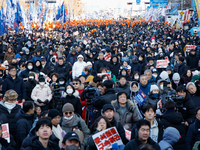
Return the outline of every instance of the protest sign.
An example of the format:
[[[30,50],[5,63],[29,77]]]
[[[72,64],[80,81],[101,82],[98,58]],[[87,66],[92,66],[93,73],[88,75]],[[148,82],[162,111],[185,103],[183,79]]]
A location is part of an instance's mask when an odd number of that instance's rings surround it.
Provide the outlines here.
[[[2,137],[7,140],[8,143],[10,143],[10,136],[8,123],[4,124],[2,124]]]
[[[140,89],[136,94],[135,97],[133,95],[133,99],[136,100],[137,104],[138,102],[139,107],[141,107],[146,98],[146,96],[144,92]]]
[[[117,131],[116,127],[113,127],[109,128],[100,132],[97,133],[92,136],[93,139],[98,150],[104,150],[105,147],[109,147],[108,146],[113,144],[116,143],[119,145],[123,145],[122,141]]]
[[[188,52],[192,49],[194,49],[194,51],[196,46],[194,45],[186,45],[186,52]]]
[[[107,61],[109,61],[111,58],[111,53],[108,53],[104,55],[104,59]]]
[[[168,64],[168,60],[167,59],[165,60],[157,60],[157,63],[156,68],[167,68]]]
[[[111,78],[111,73],[98,73],[97,76],[102,77],[103,75],[107,75],[109,78],[110,80]]]
[[[131,131],[128,130],[124,128],[125,132],[126,139],[130,141],[131,139]]]

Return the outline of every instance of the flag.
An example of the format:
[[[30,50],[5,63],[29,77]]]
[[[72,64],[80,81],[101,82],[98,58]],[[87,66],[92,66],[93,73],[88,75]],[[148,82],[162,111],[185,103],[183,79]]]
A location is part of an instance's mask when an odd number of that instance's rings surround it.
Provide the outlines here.
[[[69,11],[68,18],[69,16],[69,21],[70,23],[71,14],[70,9],[70,5],[68,5]]]
[[[64,24],[67,20],[67,7],[65,5],[64,10],[64,17],[63,22]]]
[[[21,21],[22,22],[23,21],[21,8],[18,0],[17,5],[16,9],[17,7],[17,12],[15,13],[14,26],[15,31],[18,32],[18,28]]]
[[[43,16],[42,5],[42,0],[39,0],[38,8],[37,12],[37,14],[38,12],[37,17],[39,21],[39,25],[38,23],[39,27],[41,27],[41,17]]]
[[[53,9],[53,22],[57,21],[56,20],[56,8],[54,4]]]
[[[34,17],[35,19],[35,11],[33,2],[28,3],[30,4],[29,8],[30,16],[30,22],[33,21]]]
[[[4,34],[4,26],[3,13],[3,7],[2,5],[0,12],[0,36]]]
[[[62,24],[63,20],[62,19],[64,11],[63,8],[64,10],[64,3],[62,3],[61,7],[58,8],[58,12],[56,16],[56,20],[59,20],[60,18]]]

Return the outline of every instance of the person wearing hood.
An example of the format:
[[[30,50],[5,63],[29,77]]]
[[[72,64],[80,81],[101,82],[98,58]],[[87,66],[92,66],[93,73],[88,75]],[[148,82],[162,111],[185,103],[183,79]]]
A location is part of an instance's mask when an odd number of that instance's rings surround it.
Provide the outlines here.
[[[14,53],[12,48],[10,47],[9,46],[7,52],[6,52],[4,57],[4,61],[7,60],[10,65],[11,60],[15,57],[15,53]]]
[[[186,88],[190,95],[192,100],[193,100],[196,107],[199,107],[200,105],[200,100],[199,102],[200,96],[200,88],[199,90],[198,85],[194,84],[193,82],[189,82],[186,86]]]
[[[174,73],[172,77],[172,88],[175,89],[179,86],[183,85],[180,83],[180,75],[178,73]]]
[[[65,88],[64,95],[63,93],[63,98],[61,99],[62,101],[62,106],[63,106],[67,103],[68,103],[72,104],[75,110],[74,112],[80,115],[81,117],[82,115],[82,107],[79,97],[78,99],[79,95],[79,92],[76,90],[75,89],[71,84],[68,84]]]
[[[138,60],[142,68],[142,72],[143,74],[145,70],[144,70],[147,64],[146,60],[145,59],[145,55],[143,53],[139,53],[139,55]]]
[[[120,63],[118,61],[118,57],[115,55],[114,54],[111,58],[110,62],[108,63],[107,67],[110,68],[110,69],[112,73],[113,74],[117,77],[119,73],[120,65]]]
[[[76,49],[72,49],[70,53],[68,55],[66,61],[70,63],[72,65],[77,61],[78,53],[77,54]]]
[[[75,62],[72,68],[72,75],[73,79],[80,76],[81,75],[82,75],[83,68],[84,69],[87,65],[85,61],[84,62],[84,57],[82,55],[78,55],[77,59],[79,60]]]
[[[122,91],[117,94],[117,100],[112,101],[111,103],[113,106],[115,110],[115,112],[114,117],[117,122],[121,122],[124,128],[128,130],[132,130],[131,129],[135,123],[139,120],[138,117],[138,116],[134,103],[128,99],[127,94],[126,92]]]
[[[168,78],[169,76],[170,81],[172,81],[173,72],[171,71],[173,71],[171,66],[167,66],[166,71],[168,74]]]
[[[52,92],[50,88],[45,82],[45,78],[41,76],[40,78],[39,76],[39,84],[36,85],[32,91],[31,96],[32,99],[36,105],[36,106],[38,105],[40,106],[42,111],[47,110],[48,110],[49,104],[50,100],[51,102],[52,96]]]
[[[19,95],[15,92],[17,91],[12,90],[8,90],[4,95],[3,99],[0,103],[0,115],[1,113],[8,119],[5,119],[9,122],[7,122],[9,125],[9,131],[10,133],[13,137],[16,142],[16,125],[17,119],[15,117],[18,112],[21,108],[21,106],[17,104],[16,104],[18,96]],[[1,119],[3,119],[2,115],[0,117],[2,117]]]
[[[41,63],[42,69],[41,67],[41,72],[43,72],[49,76],[50,76],[52,71],[51,72],[51,68],[47,63],[45,57],[41,57],[40,61]]]
[[[199,57],[197,55],[195,50],[193,49],[191,49],[189,54],[186,58],[187,66],[193,71],[199,68],[198,63],[199,65]]]
[[[34,67],[37,72],[40,72],[42,68],[41,61],[40,60],[36,60],[34,64]]]
[[[62,125],[62,129],[67,133],[71,131],[75,131],[78,135],[80,140],[81,145],[84,147],[87,143],[88,138],[90,133],[90,131],[87,126],[85,122],[81,117],[79,114],[77,114],[74,112],[75,110],[72,104],[68,103],[67,103],[63,106],[62,110],[63,114],[63,120],[61,124]]]
[[[179,62],[177,71],[181,77],[182,75],[185,71],[186,70],[188,69],[188,66],[185,64],[184,59],[185,61],[184,57],[179,57]]]
[[[25,139],[29,132],[32,127],[33,122],[34,124],[35,117],[34,113],[35,109],[35,107],[34,103],[30,101],[27,101],[23,103],[23,108],[20,109],[18,113],[17,113],[15,117],[17,120],[16,126],[17,128],[16,132],[17,140],[17,147],[20,148],[23,141]]]
[[[42,56],[41,54],[42,48],[40,47],[36,50],[36,54],[32,59],[32,60],[35,64],[36,60],[40,60]]]
[[[142,68],[139,62],[138,63],[138,58],[135,54],[132,58],[132,63],[130,64],[131,68],[131,72],[135,72],[138,71],[141,75],[142,69]]]
[[[180,133],[179,132],[176,128],[172,127],[167,127],[164,132],[163,137],[163,138],[159,143],[159,147],[160,145],[161,150],[173,150],[173,145],[178,141],[180,137]]]
[[[195,120],[195,105],[190,96],[190,94],[189,94],[184,86],[178,86],[176,90],[178,96],[182,96],[183,97],[182,102],[183,100],[183,107],[179,108],[179,112],[182,114],[185,121],[185,125],[188,126],[194,122]]]
[[[62,57],[64,55],[63,51],[64,53],[65,49],[63,45],[60,45],[57,52],[58,56],[58,57]]]
[[[137,81],[133,81],[130,85],[130,98],[132,99],[137,93],[140,89],[139,83]]]
[[[57,56],[53,56],[50,58],[50,62],[47,64],[50,66],[50,70],[52,73],[55,69],[56,64],[57,66],[56,57]]]
[[[181,113],[176,112],[176,104],[172,101],[170,100],[166,102],[164,106],[165,107],[165,111],[159,123],[160,123],[162,130],[162,131],[166,130],[167,127],[172,127],[176,128],[179,132],[180,134],[180,138],[177,143],[174,144],[173,147],[175,150],[180,150],[178,149],[185,150],[185,145],[186,131],[186,127],[183,122],[184,122],[184,121],[183,117]],[[163,136],[163,133],[162,134]]]
[[[98,56],[100,57],[98,57],[99,59],[98,60],[94,62],[94,70],[96,73],[100,73],[100,68],[105,68],[107,66],[108,62],[107,63],[105,59],[104,61],[104,56],[103,52],[100,52]]]
[[[125,76],[121,75],[118,82],[116,82],[115,92],[117,93],[122,92],[122,91],[126,93],[128,98],[130,98],[130,86],[128,81],[127,83],[127,80]]]

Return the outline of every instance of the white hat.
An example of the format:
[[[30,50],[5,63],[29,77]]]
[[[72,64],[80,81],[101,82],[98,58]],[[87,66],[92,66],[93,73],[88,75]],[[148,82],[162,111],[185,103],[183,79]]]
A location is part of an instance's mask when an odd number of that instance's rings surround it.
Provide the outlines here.
[[[165,80],[169,78],[169,76],[167,72],[166,71],[162,71],[160,75],[161,79]]]
[[[158,91],[159,89],[157,85],[151,85],[150,90],[151,93],[152,91],[157,89]]]
[[[80,58],[84,59],[83,55],[79,54],[81,55],[78,55],[77,59]]]
[[[92,63],[88,61],[86,64],[88,66],[90,66],[91,65],[92,67]]]
[[[179,73],[174,73],[172,79],[172,80],[177,81],[175,80],[180,80],[180,76]]]

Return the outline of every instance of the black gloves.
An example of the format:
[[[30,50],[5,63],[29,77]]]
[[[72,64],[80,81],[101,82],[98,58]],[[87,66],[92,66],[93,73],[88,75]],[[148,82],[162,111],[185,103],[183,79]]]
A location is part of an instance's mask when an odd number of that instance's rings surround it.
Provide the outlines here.
[[[47,98],[43,103],[46,104],[49,102]]]
[[[43,101],[39,99],[37,99],[37,102],[42,103],[43,103]]]

